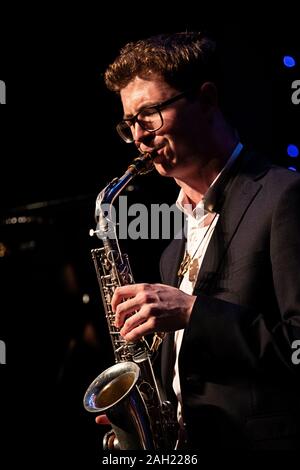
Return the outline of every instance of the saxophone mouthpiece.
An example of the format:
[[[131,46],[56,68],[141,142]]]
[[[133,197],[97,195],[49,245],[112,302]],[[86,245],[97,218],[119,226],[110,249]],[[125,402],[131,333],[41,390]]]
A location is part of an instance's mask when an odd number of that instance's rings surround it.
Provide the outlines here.
[[[141,155],[133,160],[133,162],[129,165],[128,170],[131,173],[135,175],[139,174],[143,175],[153,170],[154,166],[153,165],[153,156],[149,153],[141,153]]]

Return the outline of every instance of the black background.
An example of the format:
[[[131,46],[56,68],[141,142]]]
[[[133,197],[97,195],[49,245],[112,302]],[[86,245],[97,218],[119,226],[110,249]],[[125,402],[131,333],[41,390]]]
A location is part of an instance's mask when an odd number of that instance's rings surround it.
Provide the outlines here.
[[[98,287],[89,250],[98,244],[87,235],[93,224],[94,201],[99,190],[113,177],[121,174],[136,153],[133,147],[121,143],[113,127],[121,114],[120,103],[104,87],[101,75],[125,42],[158,33],[182,30],[205,30],[218,40],[225,53],[228,74],[227,83],[231,102],[227,103],[231,118],[237,125],[242,141],[269,154],[273,161],[287,167],[300,165],[286,154],[287,143],[299,144],[299,108],[291,103],[291,82],[300,78],[299,30],[292,7],[285,10],[276,20],[267,15],[263,17],[259,9],[246,10],[225,16],[220,12],[197,15],[186,5],[172,18],[140,5],[135,13],[138,19],[133,21],[131,11],[95,11],[75,6],[64,12],[51,6],[31,11],[28,6],[9,13],[9,20],[1,30],[0,79],[7,83],[7,105],[0,108],[1,241],[6,249],[6,256],[0,258],[1,298],[0,338],[7,344],[7,364],[0,366],[2,431],[2,452],[10,445],[15,450],[8,452],[9,469],[16,460],[43,467],[49,461],[71,464],[82,460],[85,466],[96,464],[99,460],[102,433],[82,407],[82,395],[93,377],[112,364],[111,347],[107,337]],[[128,240],[121,245],[129,254],[136,281],[159,281],[158,260],[166,241]],[[130,197],[131,202],[173,202],[177,193],[176,185],[153,174],[138,180]],[[283,67],[282,58],[284,54],[294,55],[299,64],[291,70]],[[82,304],[83,293],[90,296],[90,304]],[[20,217],[27,217],[25,224]]]

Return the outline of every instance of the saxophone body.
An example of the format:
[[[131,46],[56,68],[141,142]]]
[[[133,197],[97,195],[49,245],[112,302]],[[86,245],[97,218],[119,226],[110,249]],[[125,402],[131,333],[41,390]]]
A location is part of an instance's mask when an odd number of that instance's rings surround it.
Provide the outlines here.
[[[152,346],[143,338],[137,342],[126,342],[121,336],[118,329],[114,325],[114,315],[111,308],[111,300],[116,287],[134,283],[128,256],[121,252],[116,234],[115,227],[111,220],[110,209],[115,199],[127,185],[136,175],[145,173],[152,170],[152,159],[150,154],[144,154],[135,159],[121,178],[113,180],[97,197],[95,215],[98,227],[92,232],[102,239],[103,247],[91,250],[92,256],[98,280],[115,358],[115,364],[100,374],[89,386],[84,397],[84,407],[88,411],[107,415],[112,426],[112,430],[105,435],[103,441],[104,449],[138,450],[136,449],[153,450],[174,449],[177,436],[177,424],[171,404],[162,400],[153,370],[152,359],[162,340],[162,334],[155,334]]]

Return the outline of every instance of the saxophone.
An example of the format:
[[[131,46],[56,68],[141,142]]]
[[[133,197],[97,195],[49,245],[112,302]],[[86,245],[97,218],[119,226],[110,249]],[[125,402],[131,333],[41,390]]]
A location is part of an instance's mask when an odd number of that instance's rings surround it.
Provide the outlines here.
[[[96,200],[95,216],[97,224],[96,231],[92,230],[90,235],[96,235],[103,241],[103,247],[91,250],[103,303],[116,363],[104,371],[91,383],[86,392],[83,401],[85,409],[90,412],[96,412],[100,414],[106,414],[112,426],[111,430],[103,437],[103,448],[107,450],[136,450],[140,449],[153,451],[167,449],[174,449],[177,436],[177,423],[175,419],[175,414],[170,402],[162,400],[152,365],[152,360],[158,349],[163,337],[163,333],[155,333],[151,347],[144,338],[136,342],[126,342],[121,336],[118,329],[114,325],[115,317],[111,308],[111,300],[116,287],[134,283],[128,256],[121,252],[116,234],[115,226],[112,222],[111,210],[114,200],[136,175],[145,174],[153,169],[152,155],[145,153],[135,158],[122,177],[113,179],[99,194]]]

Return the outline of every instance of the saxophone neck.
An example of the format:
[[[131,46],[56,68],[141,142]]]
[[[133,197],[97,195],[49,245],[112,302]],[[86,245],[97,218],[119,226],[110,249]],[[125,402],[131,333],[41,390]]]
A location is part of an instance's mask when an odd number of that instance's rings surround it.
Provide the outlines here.
[[[96,234],[99,238],[104,239],[110,237],[112,232],[114,235],[115,227],[111,214],[113,202],[116,198],[125,188],[134,177],[140,174],[145,174],[153,170],[153,159],[150,153],[145,153],[134,159],[125,172],[120,178],[114,178],[98,195],[96,200],[95,215],[95,219],[97,224],[97,228],[95,231],[91,230],[90,233],[92,235]]]
[[[145,174],[153,170],[153,159],[150,153],[146,153],[134,159],[127,169],[125,173],[119,178],[115,178],[99,193],[98,198],[102,204],[112,204],[114,200],[120,193],[128,184],[134,177],[140,174]]]

